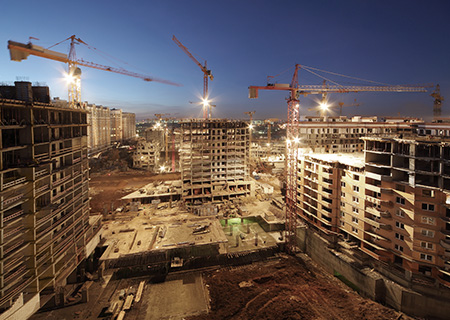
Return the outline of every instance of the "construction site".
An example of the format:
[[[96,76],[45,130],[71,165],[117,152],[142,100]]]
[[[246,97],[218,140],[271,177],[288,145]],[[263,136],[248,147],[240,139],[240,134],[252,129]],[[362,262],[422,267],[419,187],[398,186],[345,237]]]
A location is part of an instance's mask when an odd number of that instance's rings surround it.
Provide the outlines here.
[[[256,121],[254,111],[245,111],[250,120],[219,119],[211,117],[215,107],[209,99],[208,82],[214,79],[205,62],[201,64],[175,36],[171,39],[200,67],[203,76],[202,119],[182,119],[158,113],[144,126],[137,128],[134,114],[81,102],[81,66],[93,68],[171,85],[176,83],[75,59],[74,46],[87,43],[71,35],[69,56],[34,45],[8,41],[12,61],[21,61],[32,55],[67,63],[74,81],[69,84],[69,101],[51,101],[48,87],[34,86],[28,81],[16,81],[14,86],[0,86],[1,142],[0,319],[305,319],[444,319],[449,313],[450,284],[450,119],[442,118],[439,85],[434,92],[434,117],[432,122],[410,117],[342,116],[342,103],[339,117],[329,116],[328,94],[362,92],[428,92],[424,86],[382,86],[300,85],[298,79],[299,64],[294,65],[291,84],[269,82],[264,86],[249,86],[249,99],[258,98],[260,89],[287,92],[287,122],[273,118]],[[310,95],[321,95],[318,116],[300,117],[299,98]]]

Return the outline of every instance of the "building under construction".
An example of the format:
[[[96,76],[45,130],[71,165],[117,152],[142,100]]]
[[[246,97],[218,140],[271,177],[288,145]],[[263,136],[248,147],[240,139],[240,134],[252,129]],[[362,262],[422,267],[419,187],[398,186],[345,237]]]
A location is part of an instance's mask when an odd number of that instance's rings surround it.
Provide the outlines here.
[[[249,174],[249,133],[248,124],[243,121],[235,121],[220,119],[215,119],[186,121],[181,123],[181,150],[180,154],[181,166],[181,175],[183,187],[182,199],[189,204],[201,204],[205,202],[217,202],[243,196],[252,195],[253,189]]]
[[[333,242],[341,238],[345,239],[344,247],[353,257],[364,261],[366,255],[378,262],[372,264],[390,263],[408,281],[420,281],[438,287],[450,287],[450,173],[448,162],[450,155],[450,141],[448,137],[448,126],[441,125],[439,129],[428,129],[425,124],[418,132],[429,130],[429,134],[439,132],[441,137],[428,135],[402,134],[362,138],[365,144],[364,153],[344,154],[305,154],[299,158],[299,215],[311,226]]]
[[[14,86],[0,86],[1,137],[0,156],[0,195],[1,199],[0,218],[0,310],[6,318],[26,319],[41,307],[49,303],[55,304],[64,299],[64,286],[77,280],[77,267],[92,253],[99,241],[99,232],[101,228],[101,219],[89,216],[88,178],[89,174],[87,139],[87,110],[57,107],[50,104],[48,87],[32,87],[30,82],[16,82]]]

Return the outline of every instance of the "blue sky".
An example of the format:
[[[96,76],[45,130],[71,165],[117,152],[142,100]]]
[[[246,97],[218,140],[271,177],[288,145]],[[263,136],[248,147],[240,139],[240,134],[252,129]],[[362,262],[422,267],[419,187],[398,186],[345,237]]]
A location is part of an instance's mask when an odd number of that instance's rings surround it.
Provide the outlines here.
[[[6,47],[8,39],[26,43],[29,36],[40,38],[35,44],[48,47],[74,34],[92,46],[129,64],[117,63],[83,47],[77,46],[77,58],[106,65],[123,67],[129,70],[180,83],[184,87],[176,87],[88,68],[82,68],[82,100],[137,113],[138,118],[154,117],[154,113],[168,113],[176,117],[201,117],[200,107],[188,101],[199,101],[203,84],[203,73],[171,39],[173,34],[202,62],[205,58],[215,78],[210,84],[210,96],[217,106],[212,117],[245,118],[244,111],[256,110],[255,118],[286,118],[286,92],[260,92],[260,99],[248,100],[248,85],[266,85],[266,77],[288,70],[275,80],[281,83],[289,83],[292,76],[293,66],[297,63],[343,74],[390,84],[409,84],[440,83],[442,95],[450,101],[450,18],[450,2],[445,0],[415,1],[359,1],[355,0],[331,1],[268,1],[262,0],[194,1],[171,0],[159,1],[116,0],[78,1],[26,1],[2,1],[2,12],[0,42],[4,44],[0,52],[0,82],[12,82],[18,79],[47,83],[52,95],[67,99],[67,90],[60,76],[66,66],[58,62],[31,56],[23,62],[10,61]],[[433,99],[427,93],[360,93],[331,95],[330,101],[351,103],[356,99],[360,106],[344,108],[344,114],[417,116],[429,118],[432,114]],[[321,79],[301,70],[299,76],[301,84],[321,84]],[[315,114],[306,109],[316,105],[315,97],[301,98],[301,114]],[[331,77],[343,85],[356,83],[347,79]],[[69,52],[68,43],[53,48],[61,52]],[[443,116],[450,116],[448,102],[443,102]]]

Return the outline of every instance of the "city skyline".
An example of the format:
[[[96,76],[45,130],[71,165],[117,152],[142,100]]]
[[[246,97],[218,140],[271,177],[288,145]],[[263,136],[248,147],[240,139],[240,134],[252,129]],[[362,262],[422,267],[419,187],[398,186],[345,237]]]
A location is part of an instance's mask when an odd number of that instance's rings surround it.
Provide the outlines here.
[[[62,74],[66,66],[61,63],[32,56],[20,63],[10,61],[6,44],[9,39],[26,43],[33,36],[33,43],[46,48],[74,34],[92,46],[101,50],[101,56],[77,45],[77,58],[115,67],[116,63],[108,55],[127,62],[118,64],[128,70],[183,84],[183,87],[176,87],[82,67],[82,100],[135,113],[138,119],[153,117],[154,113],[166,112],[176,117],[202,117],[199,103],[202,90],[202,72],[171,39],[174,34],[202,63],[206,59],[215,79],[210,82],[210,96],[216,106],[212,117],[225,118],[246,118],[243,111],[256,110],[255,118],[286,118],[286,93],[261,92],[258,100],[248,100],[248,87],[252,85],[265,86],[267,76],[283,73],[274,80],[280,83],[290,83],[295,63],[387,84],[440,84],[443,97],[449,96],[450,76],[446,53],[450,47],[449,26],[444,15],[450,5],[444,1],[434,1],[427,6],[417,1],[399,1],[395,3],[372,3],[323,1],[303,4],[288,0],[281,5],[265,1],[213,3],[201,1],[186,2],[176,1],[145,3],[138,1],[125,4],[115,1],[106,4],[80,2],[73,13],[70,4],[25,2],[20,4],[10,3],[6,6],[7,16],[3,23],[5,31],[0,39],[4,44],[4,49],[0,51],[1,62],[0,81],[11,82],[17,79],[46,83],[50,88],[52,97],[68,98]],[[360,106],[343,109],[343,114],[416,116],[430,119],[432,114],[433,98],[429,96],[433,88],[427,93],[367,93],[330,95],[331,102],[351,104],[356,99]],[[301,115],[315,115],[308,108],[315,106],[318,96],[301,97]],[[299,79],[301,84],[321,84],[322,79],[301,69]],[[343,85],[356,83],[352,80],[322,74]],[[68,54],[68,43],[51,48]],[[442,112],[443,117],[449,115],[444,101]]]

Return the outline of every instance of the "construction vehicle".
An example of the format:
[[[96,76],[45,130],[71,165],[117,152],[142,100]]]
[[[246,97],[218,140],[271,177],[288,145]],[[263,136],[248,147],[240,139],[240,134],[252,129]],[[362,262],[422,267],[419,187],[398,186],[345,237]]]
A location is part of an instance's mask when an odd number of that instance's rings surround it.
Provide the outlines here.
[[[296,156],[300,140],[299,135],[299,121],[300,109],[299,98],[301,95],[306,96],[312,94],[321,94],[323,98],[327,93],[371,92],[428,92],[424,86],[397,85],[395,86],[382,85],[362,86],[345,86],[337,84],[333,85],[299,85],[298,78],[298,73],[301,66],[297,63],[294,68],[292,79],[290,84],[267,83],[267,86],[249,86],[249,98],[253,99],[258,98],[258,94],[259,90],[280,90],[289,92],[289,96],[287,99],[287,127],[286,150],[287,154],[286,183],[287,187],[286,194],[286,218],[285,222],[286,238],[286,247],[288,252],[293,253],[296,251],[296,239],[297,217],[296,211],[297,199],[296,181],[297,179],[297,165]],[[303,69],[317,75],[317,74],[309,69],[318,70],[314,68],[303,66]]]
[[[172,39],[190,58],[199,66],[203,73],[203,95],[202,99],[203,109],[203,115],[204,119],[208,119],[208,114],[211,119],[211,109],[216,106],[211,105],[209,101],[208,90],[208,80],[213,80],[214,78],[211,72],[207,67],[207,61],[205,60],[203,65],[199,62],[181,42],[173,35]],[[209,114],[208,112],[209,109]]]
[[[75,45],[79,44],[84,45],[91,49],[95,49],[79,38],[77,38],[74,34],[66,39],[48,48],[50,48],[60,44],[65,41],[70,40],[70,46],[69,55],[62,53],[47,49],[29,42],[25,44],[9,40],[8,43],[8,48],[10,51],[10,58],[14,61],[21,61],[27,59],[30,54],[48,59],[62,62],[68,64],[68,72],[66,76],[69,84],[69,104],[73,107],[81,106],[81,70],[78,66],[82,66],[125,75],[138,78],[149,82],[153,81],[176,86],[181,86],[178,84],[170,81],[157,78],[128,71],[122,68],[116,68],[95,63],[76,58]]]

